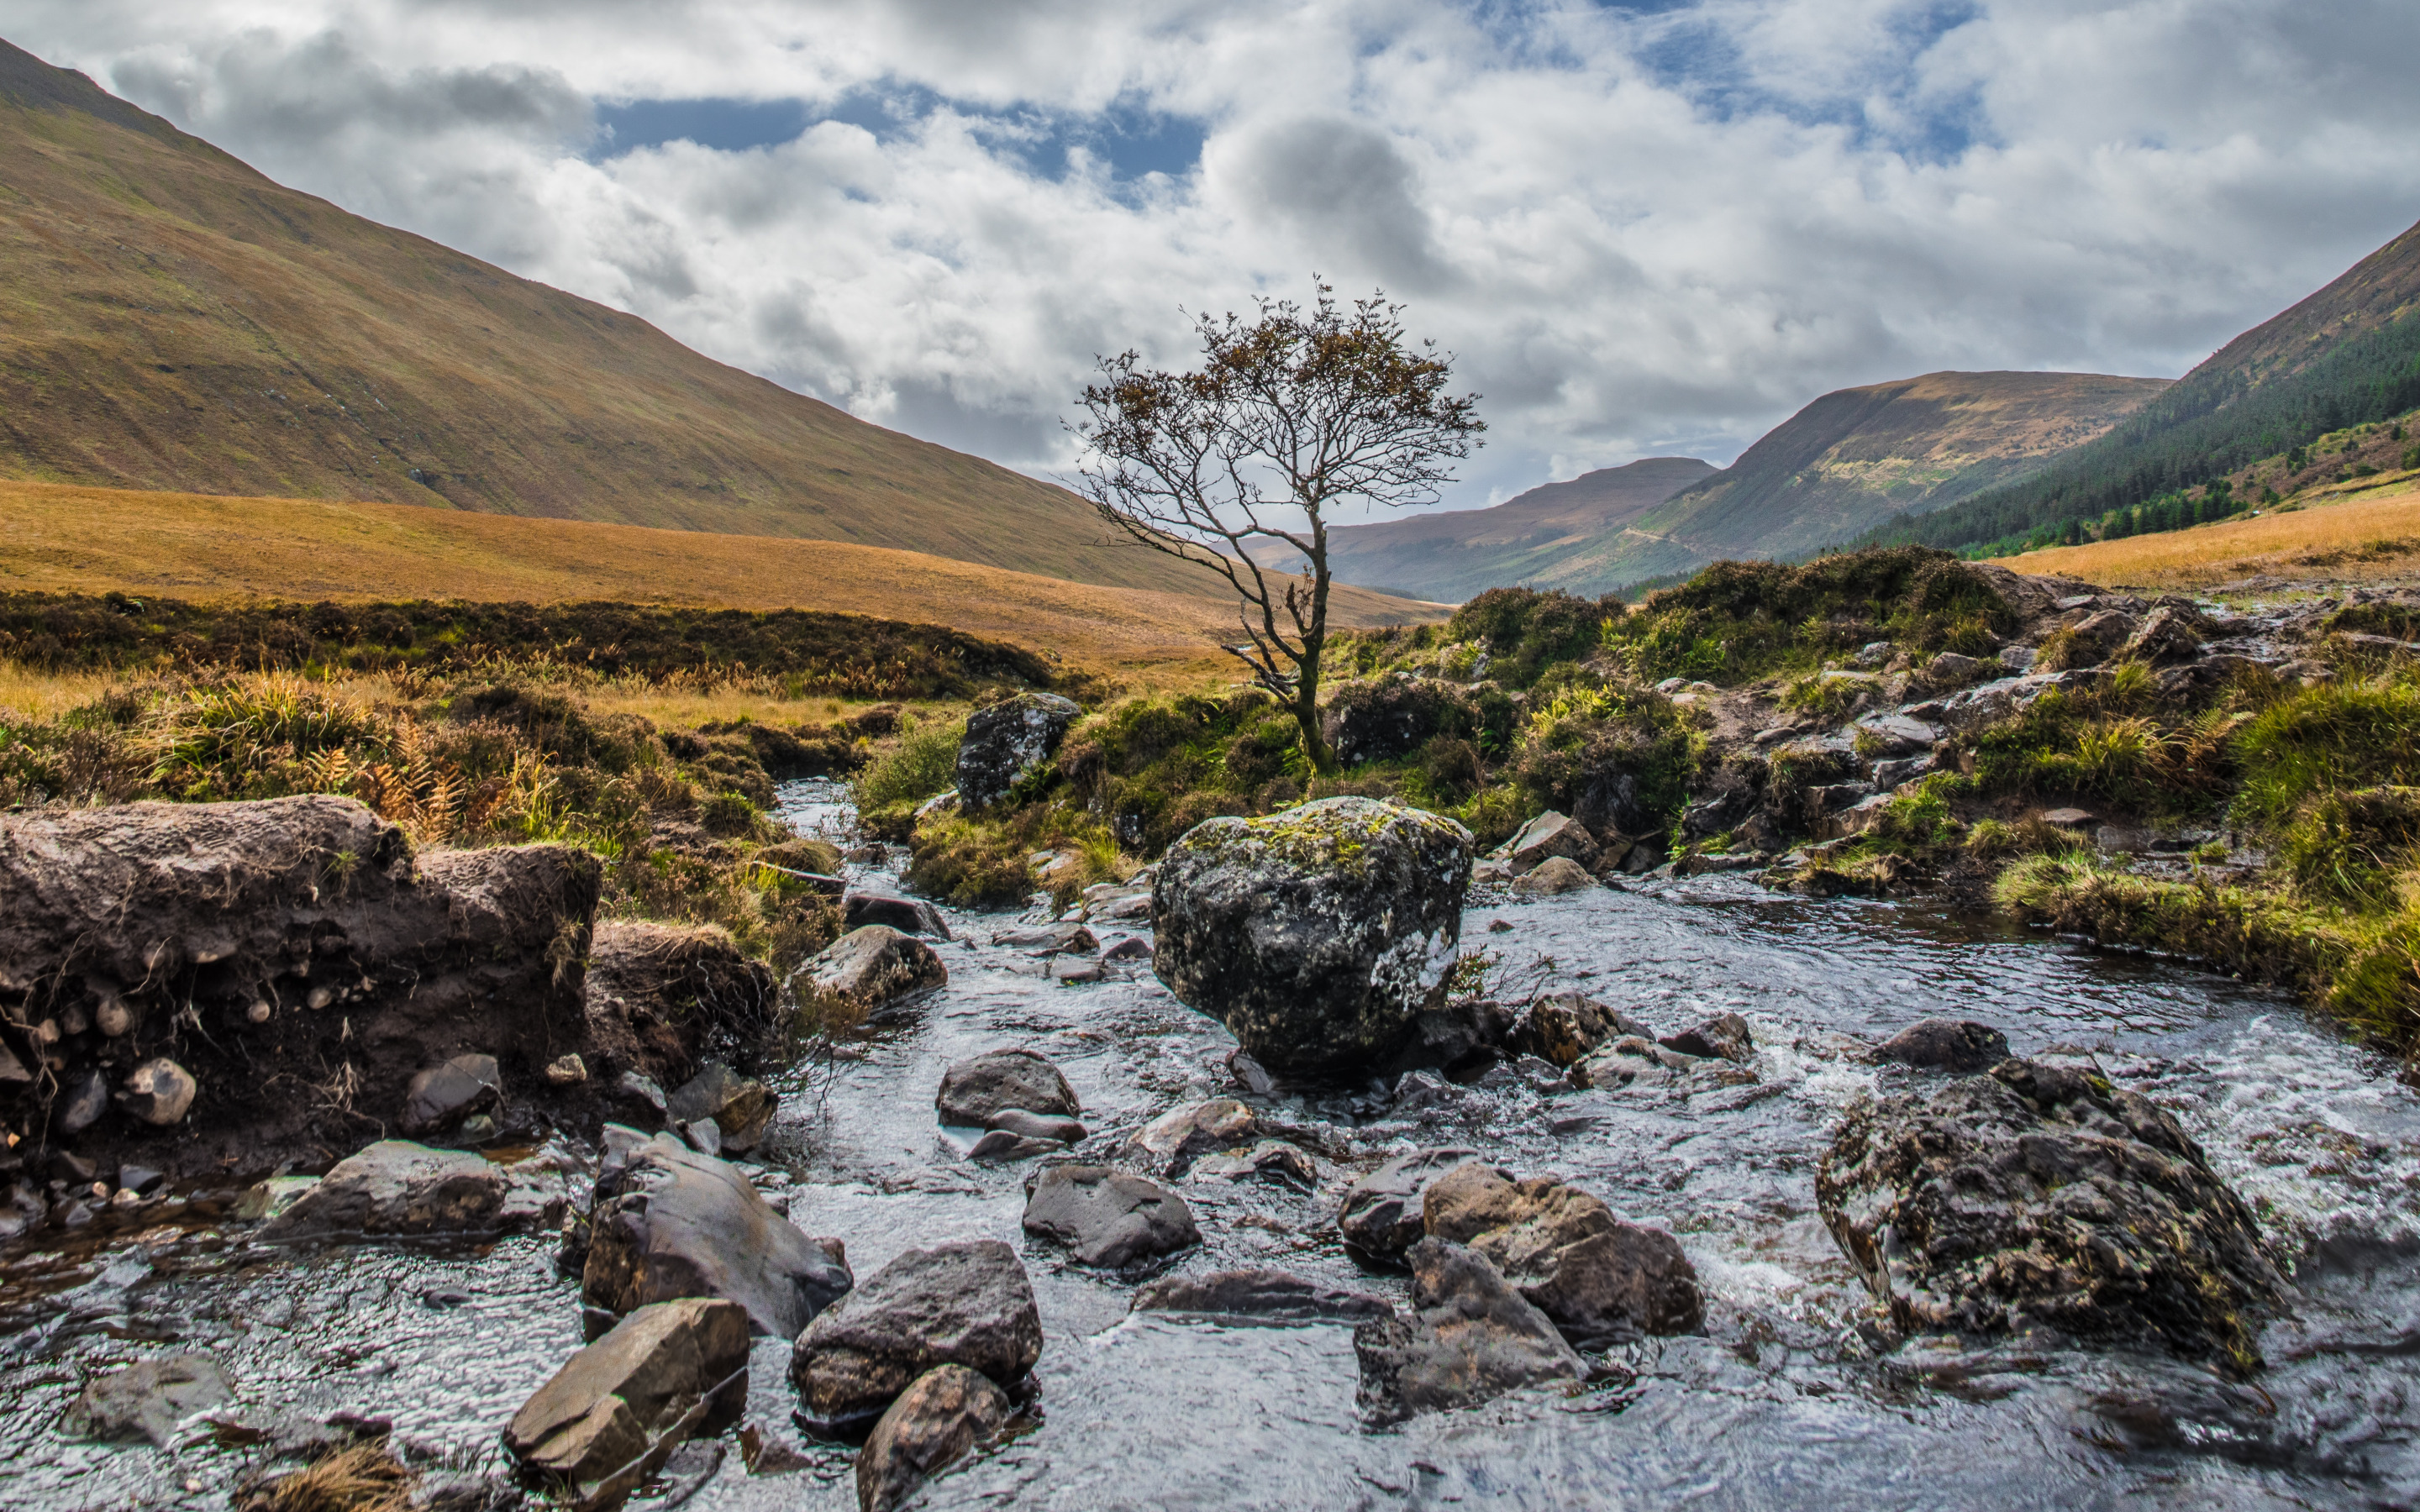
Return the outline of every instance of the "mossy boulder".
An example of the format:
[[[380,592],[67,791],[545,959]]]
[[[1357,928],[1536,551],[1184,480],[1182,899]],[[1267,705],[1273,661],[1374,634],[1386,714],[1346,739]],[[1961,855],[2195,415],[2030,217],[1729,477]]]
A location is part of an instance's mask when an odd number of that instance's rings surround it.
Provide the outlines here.
[[[1025,692],[970,714],[956,759],[956,789],[961,804],[970,811],[981,811],[1006,800],[1021,780],[1047,764],[1081,711],[1074,702],[1054,694]]]
[[[1198,825],[1173,843],[1158,868],[1152,902],[1157,975],[1182,1001],[1222,1021],[1257,1061],[1280,1073],[1356,1075],[1388,1066],[1414,1040],[1420,1013],[1441,1007],[1457,950],[1460,918],[1471,871],[1473,838],[1461,825],[1435,814],[1360,797],[1327,798],[1260,819],[1217,818]]]
[[[2045,1327],[2079,1337],[2162,1344],[2181,1355],[2245,1370],[2257,1365],[2252,1315],[2278,1301],[2286,1285],[2266,1251],[2251,1213],[2169,1114],[2086,1067],[2012,1058],[1929,1096],[1897,1095],[1852,1111],[1819,1166],[1816,1196],[1823,1220],[1898,1328],[1910,1333],[1979,1333]]]

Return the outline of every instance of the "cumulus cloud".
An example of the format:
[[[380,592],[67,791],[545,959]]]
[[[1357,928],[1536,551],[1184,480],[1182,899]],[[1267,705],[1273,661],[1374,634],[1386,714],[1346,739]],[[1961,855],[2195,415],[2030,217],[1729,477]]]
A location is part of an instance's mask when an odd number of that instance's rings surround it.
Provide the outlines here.
[[[649,318],[702,350],[897,427],[1039,472],[1065,467],[1064,417],[1096,354],[1133,347],[1171,363],[1189,355],[1187,310],[1246,309],[1255,294],[1304,295],[1314,269],[1350,293],[1382,284],[1458,356],[1494,429],[1450,503],[1472,506],[1583,469],[1681,451],[1720,461],[1821,391],[1942,368],[2041,367],[2172,375],[2338,271],[2420,215],[2419,100],[2402,72],[2420,43],[2420,8],[2394,0],[1696,0],[1637,7],[1387,0],[1144,0],[1125,6],[967,0],[19,0],[9,39],[99,80],[298,187]]]

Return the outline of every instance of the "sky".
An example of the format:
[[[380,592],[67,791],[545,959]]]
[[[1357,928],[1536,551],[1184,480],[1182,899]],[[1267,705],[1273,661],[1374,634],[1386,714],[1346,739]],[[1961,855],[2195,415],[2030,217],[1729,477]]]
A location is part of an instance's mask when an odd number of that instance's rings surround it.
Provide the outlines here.
[[[1672,0],[1637,5],[1394,0],[0,0],[0,36],[162,115],[294,187],[645,318],[699,350],[884,424],[1047,477],[1073,472],[1067,422],[1097,355],[1131,347],[1170,367],[1192,360],[1191,315],[1310,293],[1314,271],[1348,296],[1381,287],[1448,350],[1492,430],[1445,502],[1466,508],[1646,455],[1723,461],[1822,392],[1944,369],[2049,369],[2175,377],[2420,219],[2420,4],[2398,0]]]

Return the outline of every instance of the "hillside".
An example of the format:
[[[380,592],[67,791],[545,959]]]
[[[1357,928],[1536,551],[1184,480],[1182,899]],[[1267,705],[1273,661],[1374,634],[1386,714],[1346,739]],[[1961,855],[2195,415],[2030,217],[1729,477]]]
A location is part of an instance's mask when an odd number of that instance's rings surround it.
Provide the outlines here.
[[[1233,601],[1073,582],[896,549],[809,540],[706,534],[600,523],[519,517],[377,502],[304,501],[121,491],[70,486],[0,482],[0,591],[159,594],[197,600],[246,596],[289,599],[448,599],[550,602],[601,600],[752,609],[815,609],[945,625],[1098,669],[1168,668],[1228,671],[1215,640],[1233,635]],[[1332,610],[1342,625],[1398,624],[1441,615],[1442,610],[1342,588]]]
[[[1586,473],[1576,479],[1535,487],[1499,505],[1481,510],[1419,513],[1369,524],[1340,527],[1331,532],[1331,568],[1340,579],[1419,598],[1461,602],[1490,587],[1513,584],[1598,593],[1591,548],[1678,490],[1715,471],[1710,464],[1689,457],[1661,457]]]
[[[2206,524],[2195,528],[2033,551],[1996,560],[2020,572],[2077,578],[2098,584],[2159,592],[2204,592],[2256,581],[2264,592],[2298,584],[2409,584],[2420,579],[2420,476],[2408,476],[2352,493],[2343,501]]]
[[[23,52],[0,42],[0,476],[149,489],[370,501],[894,548],[1100,584],[1202,591],[1211,579],[1156,554],[1111,545],[1086,505],[1071,494],[978,459],[899,435],[690,351],[644,321],[536,284],[277,185],[228,155]]]
[[[2224,477],[2264,458],[2279,456],[2324,435],[2395,415],[2420,404],[2420,225],[2413,226],[2312,296],[2231,342],[2125,422],[2023,481],[1992,488],[1954,507],[1877,529],[1871,540],[1908,540],[1952,548],[1993,542],[2104,515]]]

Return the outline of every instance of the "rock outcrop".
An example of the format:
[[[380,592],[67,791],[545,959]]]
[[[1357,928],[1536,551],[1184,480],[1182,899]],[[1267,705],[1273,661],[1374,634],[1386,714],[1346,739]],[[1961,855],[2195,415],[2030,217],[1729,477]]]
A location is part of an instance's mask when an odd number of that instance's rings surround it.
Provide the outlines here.
[[[790,1339],[854,1284],[840,1240],[813,1240],[770,1208],[749,1180],[726,1162],[692,1149],[665,1134],[638,1143],[635,1131],[622,1130],[598,1178],[581,1291],[587,1306],[623,1315],[654,1303],[687,1297],[721,1297],[741,1304],[752,1332]]]
[[[593,855],[564,845],[414,853],[403,832],[354,800],[315,795],[242,803],[145,803],[0,813],[0,1046],[27,1078],[0,1077],[0,1119],[30,1134],[37,1122],[75,1123],[79,1143],[173,1169],[252,1172],[348,1135],[365,1118],[400,1127],[412,1074],[461,1054],[494,1057],[507,1085],[540,1084],[540,1068],[580,1039],[582,964],[602,873]],[[89,1109],[52,1106],[96,1077],[116,1091]],[[293,1084],[295,1095],[262,1096],[268,1079]]]
[[[750,1331],[745,1310],[729,1301],[693,1298],[653,1304],[632,1312],[598,1339],[580,1350],[517,1411],[504,1433],[505,1447],[524,1465],[572,1485],[592,1505],[618,1499],[690,1436],[737,1419],[745,1405]]]
[[[1897,1327],[1910,1333],[1983,1333],[2043,1326],[2083,1338],[2158,1342],[2184,1356],[2247,1369],[2256,1364],[2253,1315],[2280,1299],[2285,1286],[2248,1211],[2171,1116],[2087,1069],[2012,1058],[1927,1095],[1898,1095],[1852,1110],[1817,1170],[1821,1216]]]
[[[1261,819],[1218,818],[1197,826],[1173,843],[1159,866],[1152,900],[1156,973],[1180,1000],[1222,1021],[1258,1062],[1279,1073],[1366,1073],[1390,1059],[1413,1036],[1419,1012],[1441,1006],[1456,953],[1461,910],[1470,873],[1470,835],[1450,819],[1362,798],[1328,798]]]
[[[1023,1265],[1009,1244],[985,1239],[904,1252],[818,1317],[796,1341],[789,1374],[807,1416],[824,1424],[845,1425],[879,1415],[914,1380],[940,1365],[957,1365],[979,1372],[1005,1387],[1030,1372],[1041,1353],[1043,1335],[1035,1298]]]
[[[1406,1255],[1413,1271],[1410,1319],[1393,1317],[1363,1324],[1354,1334],[1360,1372],[1359,1404],[1372,1420],[1382,1424],[1426,1412],[1475,1405],[1510,1391],[1541,1384],[1575,1384],[1586,1379],[1586,1365],[1548,1319],[1508,1283],[1482,1255],[1446,1241],[1424,1238]]]
[[[1074,702],[1053,694],[1025,692],[970,714],[956,760],[956,790],[962,806],[978,812],[1005,800],[1019,781],[1049,762],[1081,711]]]

